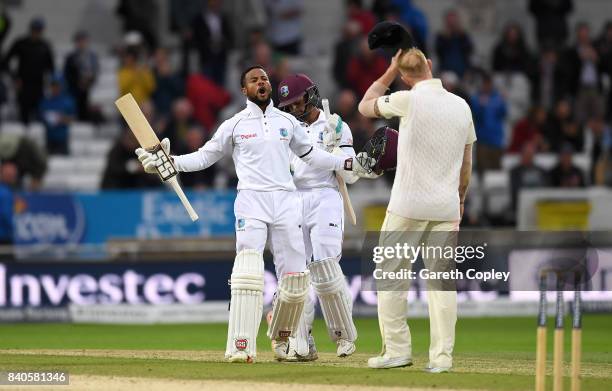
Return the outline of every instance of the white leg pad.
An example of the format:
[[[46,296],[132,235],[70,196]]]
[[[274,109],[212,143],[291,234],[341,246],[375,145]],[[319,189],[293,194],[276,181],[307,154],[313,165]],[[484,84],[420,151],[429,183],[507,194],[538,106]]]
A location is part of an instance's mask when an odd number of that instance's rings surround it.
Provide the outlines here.
[[[262,316],[263,307],[264,263],[262,253],[255,250],[246,249],[239,252],[235,259],[230,282],[231,288],[230,316],[228,330],[228,334],[225,357],[227,358],[242,350],[251,358],[256,358],[256,339]]]
[[[303,310],[304,304],[310,285],[310,274],[308,270],[304,272],[284,275],[280,282],[273,308],[272,317],[267,334],[270,339],[285,339],[291,336],[296,332]]]
[[[318,297],[327,327],[330,338],[334,341],[341,339],[345,339],[354,342],[357,338],[357,332],[352,317],[352,301],[347,288],[345,277],[343,274],[337,258],[333,257],[315,261],[310,263],[308,267],[311,273],[312,283],[314,290]]]
[[[301,356],[306,356],[309,352],[309,348],[308,337],[309,337],[314,319],[314,304],[309,295],[307,294],[305,299],[303,312],[293,337],[290,338],[291,344],[294,348],[297,354]]]

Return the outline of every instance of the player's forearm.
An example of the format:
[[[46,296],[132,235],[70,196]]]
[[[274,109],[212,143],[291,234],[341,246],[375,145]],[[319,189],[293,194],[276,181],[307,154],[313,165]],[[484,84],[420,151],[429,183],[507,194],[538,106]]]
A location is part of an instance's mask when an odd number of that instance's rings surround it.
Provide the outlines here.
[[[462,169],[462,173],[460,177],[459,194],[460,199],[460,203],[464,203],[467,193],[469,187],[469,183],[471,178],[471,163],[469,167],[469,172],[464,173]]]
[[[358,106],[359,112],[364,116],[370,118],[377,118],[378,116],[375,109],[376,102],[378,98],[384,95],[388,89],[388,87],[391,83],[386,84],[380,79],[383,79],[385,75],[384,75],[372,84],[368,89],[364,95]]]
[[[465,147],[463,160],[460,172],[459,188],[458,191],[459,191],[460,203],[464,203],[467,193],[469,185],[471,179],[472,165],[472,145],[470,144]]]
[[[358,109],[361,114],[367,117],[374,118],[380,117],[378,116],[374,109],[375,103],[378,98],[386,94],[389,87],[393,82],[397,75],[397,68],[392,65],[387,69],[385,73],[370,86],[359,104]]]
[[[329,153],[320,149],[313,147],[311,151],[305,155],[300,157],[303,161],[312,166],[320,169],[330,171],[343,170],[346,157],[342,156],[337,156]]]

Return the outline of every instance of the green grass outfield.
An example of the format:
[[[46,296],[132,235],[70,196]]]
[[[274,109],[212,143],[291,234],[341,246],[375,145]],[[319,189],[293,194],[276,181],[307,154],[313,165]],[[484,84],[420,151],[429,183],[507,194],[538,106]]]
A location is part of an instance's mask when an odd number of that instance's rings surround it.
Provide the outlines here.
[[[414,367],[389,370],[371,370],[366,368],[367,358],[378,353],[381,346],[377,319],[360,319],[356,321],[359,334],[357,354],[347,359],[338,359],[333,353],[336,347],[329,341],[322,320],[316,320],[314,333],[321,356],[320,360],[314,363],[277,363],[273,361],[263,323],[258,340],[258,362],[254,364],[231,364],[223,362],[226,334],[226,324],[129,326],[120,325],[24,324],[0,324],[0,370],[45,370],[58,369],[67,370],[72,374],[164,378],[234,380],[323,384],[334,384],[500,390],[533,390],[534,379],[533,374],[535,351],[536,321],[534,317],[522,318],[474,318],[460,319],[458,323],[453,373],[433,375],[421,371],[427,363],[427,350],[429,342],[428,320],[409,320],[412,332]],[[583,317],[583,391],[610,390],[612,382],[612,315],[589,315]],[[569,372],[570,331],[568,319],[565,337],[566,374]],[[552,358],[552,326],[549,331],[548,357]],[[566,378],[568,390],[570,378]],[[549,361],[549,376],[552,365]],[[553,385],[549,377],[548,386]]]

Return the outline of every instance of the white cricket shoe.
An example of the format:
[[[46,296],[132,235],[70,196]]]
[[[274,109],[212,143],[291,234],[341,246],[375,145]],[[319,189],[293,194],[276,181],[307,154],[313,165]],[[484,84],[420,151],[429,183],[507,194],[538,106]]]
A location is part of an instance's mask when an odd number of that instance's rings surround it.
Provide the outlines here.
[[[390,357],[386,354],[382,356],[373,357],[368,360],[368,367],[376,369],[383,369],[410,366],[412,365],[412,360],[410,356]]]
[[[337,356],[340,357],[347,357],[351,355],[355,352],[356,348],[354,342],[344,339],[339,339],[337,342]]]
[[[252,363],[254,362],[253,358],[249,356],[246,352],[242,351],[238,351],[227,358],[229,362],[234,363]]]
[[[272,340],[272,348],[274,356],[277,361],[293,361],[289,355],[289,349],[290,345],[288,340],[276,339],[278,340]]]

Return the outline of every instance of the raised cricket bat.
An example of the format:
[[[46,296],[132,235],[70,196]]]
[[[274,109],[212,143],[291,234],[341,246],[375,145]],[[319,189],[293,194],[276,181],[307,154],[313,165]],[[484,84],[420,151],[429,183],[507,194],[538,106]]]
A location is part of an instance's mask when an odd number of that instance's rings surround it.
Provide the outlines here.
[[[178,172],[170,158],[165,152],[161,146],[160,141],[132,95],[128,93],[115,101],[115,103],[142,148],[151,153],[156,154],[160,163],[157,167],[158,174],[164,183],[168,183],[177,195],[190,217],[192,221],[196,221],[198,216],[183,191],[177,179]]]
[[[343,178],[336,172],[336,178],[338,182],[339,186],[339,190],[342,196],[344,205],[345,211],[349,216],[353,225],[357,224],[356,217],[348,192],[346,184]],[[322,104],[326,118],[330,118],[331,114],[329,103],[329,99],[322,99]]]

